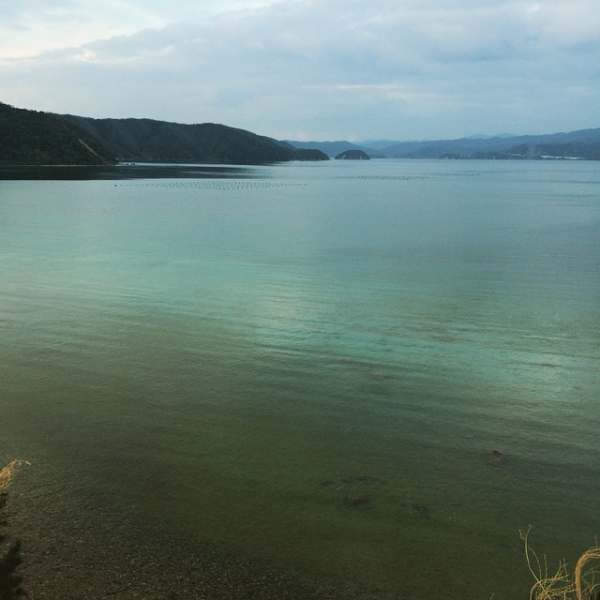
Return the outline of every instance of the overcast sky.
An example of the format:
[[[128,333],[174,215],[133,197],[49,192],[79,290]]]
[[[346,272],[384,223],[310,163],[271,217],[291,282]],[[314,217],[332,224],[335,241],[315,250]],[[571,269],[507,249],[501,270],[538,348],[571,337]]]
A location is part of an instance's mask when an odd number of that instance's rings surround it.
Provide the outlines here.
[[[18,107],[95,117],[144,117],[183,123],[217,122],[281,139],[313,140],[418,139],[455,138],[478,133],[548,133],[600,127],[600,0],[81,0],[0,0],[0,100]]]

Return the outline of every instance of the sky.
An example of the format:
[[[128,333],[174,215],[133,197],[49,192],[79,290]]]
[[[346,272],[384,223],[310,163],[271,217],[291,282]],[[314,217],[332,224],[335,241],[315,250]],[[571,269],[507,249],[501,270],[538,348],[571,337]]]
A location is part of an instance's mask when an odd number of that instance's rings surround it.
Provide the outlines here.
[[[280,139],[315,141],[386,139],[395,140],[449,139],[478,134],[537,134],[600,127],[600,2],[596,0],[26,0],[0,0],[0,101],[21,108],[101,118],[149,118],[182,123],[220,123]]]

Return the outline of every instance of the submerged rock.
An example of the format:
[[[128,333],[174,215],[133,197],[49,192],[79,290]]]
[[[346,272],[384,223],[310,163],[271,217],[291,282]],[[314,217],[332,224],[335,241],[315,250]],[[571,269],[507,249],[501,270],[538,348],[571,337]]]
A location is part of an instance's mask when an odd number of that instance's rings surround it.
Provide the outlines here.
[[[498,450],[495,449],[491,451],[492,452],[488,455],[488,459],[487,461],[489,465],[494,466],[498,466],[502,464],[503,462],[503,457],[502,453]]]
[[[362,507],[366,506],[370,504],[372,499],[370,495],[366,494],[347,494],[342,497],[343,502],[347,507],[354,508]]]
[[[412,509],[417,513],[425,518],[429,518],[430,517],[430,513],[429,509],[426,505],[418,503],[413,503],[412,505]]]
[[[351,475],[343,478],[342,481],[347,484],[356,483],[366,483],[387,484],[387,480],[377,476],[366,474],[360,474],[358,475]]]
[[[323,478],[316,481],[317,486],[328,487],[333,485],[336,483],[334,479],[327,478]]]
[[[403,503],[400,507],[401,510],[415,517],[419,516],[428,519],[430,518],[430,510],[428,506],[422,503],[416,502],[406,502],[408,503]]]

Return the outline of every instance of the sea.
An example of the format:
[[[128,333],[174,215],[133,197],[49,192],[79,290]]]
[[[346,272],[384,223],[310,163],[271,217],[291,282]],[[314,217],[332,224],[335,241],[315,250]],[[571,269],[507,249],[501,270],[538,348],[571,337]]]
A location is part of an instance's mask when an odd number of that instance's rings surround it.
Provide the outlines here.
[[[215,165],[122,165],[112,168],[4,169],[0,177],[0,458],[29,460],[19,479],[43,478],[45,464],[63,485],[72,483],[81,497],[100,498],[113,515],[139,519],[223,552],[335,585],[353,583],[371,598],[526,599],[534,579],[526,563],[523,534],[551,573],[563,558],[570,568],[581,553],[597,543],[600,529],[600,163],[581,161],[340,160],[247,166]]]

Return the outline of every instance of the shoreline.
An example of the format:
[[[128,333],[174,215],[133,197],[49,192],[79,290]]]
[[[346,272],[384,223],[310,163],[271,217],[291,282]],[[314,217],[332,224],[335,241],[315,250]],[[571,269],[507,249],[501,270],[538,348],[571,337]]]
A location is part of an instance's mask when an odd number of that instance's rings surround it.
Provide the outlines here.
[[[334,600],[392,598],[387,594],[375,596],[350,584],[342,585],[312,580],[297,572],[285,571],[251,559],[230,554],[216,548],[209,543],[186,538],[166,526],[142,521],[135,514],[125,515],[110,510],[109,504],[102,506],[102,499],[81,498],[75,486],[45,493],[31,482],[25,473],[21,473],[9,491],[6,505],[3,511],[5,546],[19,540],[23,562],[16,571],[30,600],[99,600],[104,599],[143,600],[181,600],[185,599],[228,600]]]

